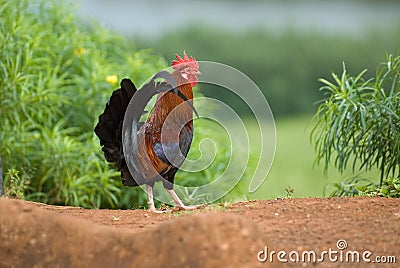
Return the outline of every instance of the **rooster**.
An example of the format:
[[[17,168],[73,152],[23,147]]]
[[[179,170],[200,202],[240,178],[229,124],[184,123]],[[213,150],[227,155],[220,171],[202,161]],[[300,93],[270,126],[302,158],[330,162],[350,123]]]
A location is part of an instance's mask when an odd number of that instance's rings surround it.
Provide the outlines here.
[[[94,130],[100,141],[106,160],[114,164],[116,168],[120,171],[123,185],[132,187],[145,184],[148,197],[149,210],[158,213],[163,212],[155,208],[153,197],[153,189],[155,182],[162,181],[164,187],[171,196],[179,209],[188,210],[197,207],[184,205],[173,189],[175,175],[188,153],[193,137],[193,111],[197,113],[192,104],[193,100],[193,87],[198,83],[199,65],[195,58],[188,57],[185,51],[182,59],[178,54],[172,62],[173,71],[171,74],[165,71],[158,73],[138,91],[130,79],[123,79],[120,84],[121,88],[114,91],[106,105],[104,113],[99,116],[99,121]],[[155,106],[145,122],[138,122],[148,100],[157,93]],[[134,126],[131,130],[134,134],[122,136],[130,126]],[[158,78],[164,78],[165,82],[159,83],[154,82]],[[135,114],[125,112],[133,110],[137,113]],[[126,159],[124,155],[129,155],[131,159]],[[133,109],[127,108],[134,104]]]

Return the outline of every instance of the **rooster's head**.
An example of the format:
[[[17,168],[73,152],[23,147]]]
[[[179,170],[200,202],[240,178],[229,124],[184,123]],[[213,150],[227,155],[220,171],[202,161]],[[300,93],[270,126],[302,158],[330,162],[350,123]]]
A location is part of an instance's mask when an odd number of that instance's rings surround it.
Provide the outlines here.
[[[197,84],[198,80],[197,75],[200,75],[198,62],[192,56],[188,57],[185,51],[184,52],[183,56],[184,55],[183,59],[178,55],[176,53],[176,59],[178,60],[173,60],[172,63],[172,67],[176,70],[181,72],[181,75],[184,79],[189,81],[192,87],[193,87]]]

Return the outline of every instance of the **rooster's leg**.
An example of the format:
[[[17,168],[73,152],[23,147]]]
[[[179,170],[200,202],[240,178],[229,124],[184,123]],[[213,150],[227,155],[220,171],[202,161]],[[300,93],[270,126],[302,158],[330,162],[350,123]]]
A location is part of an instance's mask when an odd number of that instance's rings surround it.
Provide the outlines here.
[[[146,190],[148,195],[148,199],[149,209],[151,212],[158,213],[163,213],[167,211],[158,210],[155,208],[153,194],[153,187],[149,185],[146,185]]]
[[[171,196],[176,204],[178,208],[185,210],[192,210],[197,208],[197,206],[187,206],[183,204],[183,203],[173,189],[170,190],[166,189],[166,190]]]

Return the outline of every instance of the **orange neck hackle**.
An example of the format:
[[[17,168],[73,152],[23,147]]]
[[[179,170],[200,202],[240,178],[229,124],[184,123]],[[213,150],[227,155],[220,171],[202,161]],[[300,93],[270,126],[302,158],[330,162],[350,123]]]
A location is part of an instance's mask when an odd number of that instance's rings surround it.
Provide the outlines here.
[[[193,116],[193,109],[188,105],[183,104],[184,100],[175,94],[170,92],[160,94],[157,98],[157,102],[149,119],[148,122],[154,125],[161,124],[165,121],[172,110],[180,122],[188,122],[192,120]],[[193,87],[198,83],[197,75],[200,74],[198,62],[191,55],[189,58],[184,50],[184,55],[182,59],[179,55],[176,55],[176,60],[172,60],[172,66],[174,70],[172,75],[177,85],[178,90],[190,101],[193,102]]]

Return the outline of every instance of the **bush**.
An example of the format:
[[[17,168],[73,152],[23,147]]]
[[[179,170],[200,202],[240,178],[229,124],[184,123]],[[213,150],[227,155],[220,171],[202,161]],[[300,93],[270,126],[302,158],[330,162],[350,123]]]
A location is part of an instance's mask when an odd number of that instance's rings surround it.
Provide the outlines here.
[[[98,139],[94,134],[93,129],[112,91],[118,87],[117,82],[124,77],[131,77],[137,86],[166,66],[166,62],[160,57],[152,55],[148,50],[137,51],[127,40],[111,33],[97,24],[85,25],[75,16],[72,9],[62,5],[57,1],[36,0],[32,1],[24,0],[10,1],[0,0],[1,13],[0,24],[0,115],[0,153],[3,169],[6,196],[53,204],[103,208],[123,208],[142,207],[147,204],[147,195],[139,188],[123,187],[120,181],[120,174],[105,161]],[[176,177],[176,181],[186,186],[201,185],[211,181],[221,174],[229,161],[229,147],[224,140],[218,139],[215,141],[221,145],[216,161],[206,170],[196,173],[179,172]],[[210,135],[204,122],[200,121],[196,123],[196,132],[192,147],[197,148],[203,138]],[[229,197],[243,195],[244,186],[240,186],[230,193]],[[185,195],[186,202],[192,201],[195,193],[180,193]],[[199,152],[193,149],[188,156],[193,159],[198,158]]]
[[[400,52],[396,55],[388,55],[386,61],[380,65],[374,78],[364,79],[365,70],[355,77],[348,74],[344,65],[341,77],[333,73],[334,83],[324,79],[319,79],[324,85],[321,89],[329,96],[319,107],[315,119],[315,125],[311,134],[317,154],[316,161],[324,160],[326,169],[330,164],[332,159],[334,165],[341,171],[345,170],[350,163],[353,170],[358,169],[370,170],[375,167],[380,171],[380,184],[393,178],[399,177],[400,167],[400,64]]]
[[[94,135],[93,128],[111,92],[118,86],[116,82],[124,77],[132,77],[135,83],[139,85],[152,74],[166,66],[165,61],[146,50],[138,51],[125,40],[94,23],[85,27],[74,14],[73,10],[54,1],[36,0],[32,1],[22,0],[12,1],[0,0],[1,15],[0,20],[0,124],[0,151],[6,188],[12,186],[6,191],[9,195],[46,203],[90,207],[130,207],[144,204],[142,191],[122,187],[119,174],[106,163],[102,154],[98,140]]]

